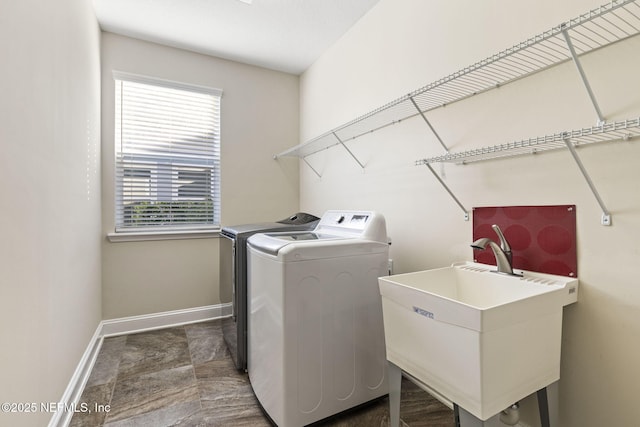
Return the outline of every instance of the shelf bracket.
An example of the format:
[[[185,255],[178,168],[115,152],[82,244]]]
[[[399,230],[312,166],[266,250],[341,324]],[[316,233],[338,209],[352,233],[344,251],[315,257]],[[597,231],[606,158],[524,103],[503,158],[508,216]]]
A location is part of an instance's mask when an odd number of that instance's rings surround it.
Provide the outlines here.
[[[365,167],[358,159],[353,153],[338,136],[335,132],[331,132],[338,141],[350,155],[358,164],[363,170]]]
[[[565,138],[564,142],[571,154],[584,177],[591,191],[596,199],[602,210],[601,224],[605,226],[609,226],[612,224],[611,219],[611,215],[601,198],[594,184],[580,159],[574,146],[569,138]]]
[[[467,221],[469,220],[469,211],[465,208],[452,191],[441,178],[432,167],[429,163],[423,163],[429,169],[439,182],[449,194],[460,208],[461,208],[464,213],[464,220]]]
[[[566,29],[562,29],[562,33],[564,37],[572,59],[576,67],[580,77],[583,83],[596,112],[598,119],[598,125],[601,125],[605,123],[605,119],[596,100],[595,96],[592,90],[585,73],[580,62],[570,37]],[[563,24],[564,27],[567,24]]]
[[[307,165],[318,177],[319,178],[321,178],[321,174],[307,161],[306,157],[302,157],[302,159]]]
[[[428,126],[439,142],[445,150],[448,154],[449,153],[449,149],[448,148],[434,128],[421,110],[416,102],[413,97],[409,97],[410,100],[422,118]]]

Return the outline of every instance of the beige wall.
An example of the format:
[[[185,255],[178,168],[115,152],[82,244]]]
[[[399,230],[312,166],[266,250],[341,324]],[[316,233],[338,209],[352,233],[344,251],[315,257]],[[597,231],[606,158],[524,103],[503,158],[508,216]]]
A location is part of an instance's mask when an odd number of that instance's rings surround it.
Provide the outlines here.
[[[27,0],[18,2],[2,1],[0,17],[0,94],[0,208],[3,230],[0,248],[0,402],[58,402],[101,318],[100,260],[100,97],[99,28],[90,2],[79,0],[46,1],[42,0]],[[0,413],[0,426],[43,426],[53,415],[38,407],[36,413]]]
[[[577,204],[578,267],[581,286],[578,304],[565,308],[561,380],[559,386],[561,427],[635,426],[640,410],[635,402],[640,378],[637,362],[640,357],[640,293],[636,269],[640,231],[639,167],[640,142],[622,142],[581,148],[580,155],[613,217],[613,227],[600,226],[601,210],[567,151],[460,166],[435,167],[468,210],[475,206]],[[518,2],[509,1],[383,0],[301,77],[301,138],[307,140],[422,86],[599,6],[602,0]],[[426,168],[412,165],[416,159],[442,154],[442,148],[419,117],[347,144],[366,165],[364,172],[339,146],[307,158],[322,175],[320,179],[303,163],[300,168],[301,209],[320,212],[330,208],[376,209],[385,215],[393,244],[390,251],[398,273],[444,266],[458,260],[471,260],[471,222],[465,222],[461,210]],[[596,125],[596,116],[571,62],[466,101],[428,113],[430,120],[452,152]],[[640,40],[639,36],[583,58],[583,64],[606,118],[612,121],[640,116],[640,85],[637,75],[640,64]],[[538,425],[537,416],[528,416],[527,424]]]
[[[114,149],[114,97],[113,70],[217,88],[224,90],[222,101],[221,146],[222,224],[229,225],[282,219],[298,209],[298,166],[296,161],[274,161],[272,155],[296,143],[299,131],[298,124],[299,77],[107,33],[103,33],[102,41],[103,197],[103,237],[114,230],[114,179],[113,175]],[[103,242],[103,318],[107,319],[203,306],[220,303],[218,292],[218,238],[141,242],[111,243],[105,238]]]

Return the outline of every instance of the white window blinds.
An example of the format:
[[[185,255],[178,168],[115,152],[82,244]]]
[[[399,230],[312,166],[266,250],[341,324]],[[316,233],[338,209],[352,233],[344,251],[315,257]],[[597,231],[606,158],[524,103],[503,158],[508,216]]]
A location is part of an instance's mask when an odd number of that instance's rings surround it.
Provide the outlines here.
[[[154,230],[218,228],[220,221],[220,104],[221,91],[217,90],[114,73],[116,88],[116,120],[115,129],[116,163],[115,169],[116,183],[116,232],[141,230],[148,231]]]

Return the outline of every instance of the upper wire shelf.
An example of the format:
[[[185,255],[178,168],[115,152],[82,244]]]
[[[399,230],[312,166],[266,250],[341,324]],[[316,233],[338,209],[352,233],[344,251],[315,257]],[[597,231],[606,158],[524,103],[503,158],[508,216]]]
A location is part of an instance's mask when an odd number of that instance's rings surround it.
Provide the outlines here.
[[[289,156],[305,157],[325,149],[362,136],[418,115],[490,90],[533,74],[572,59],[572,54],[565,38],[569,37],[578,56],[633,36],[640,33],[640,7],[635,0],[615,0],[609,3],[562,24],[425,86],[306,142],[279,153],[274,157]]]
[[[426,165],[436,163],[452,163],[465,164],[480,161],[536,153],[563,148],[567,149],[567,141],[575,147],[602,142],[608,142],[620,140],[628,140],[640,136],[640,118],[626,120],[602,124],[589,128],[585,128],[532,138],[514,142],[469,150],[455,153],[449,153],[439,156],[418,160],[415,165]]]

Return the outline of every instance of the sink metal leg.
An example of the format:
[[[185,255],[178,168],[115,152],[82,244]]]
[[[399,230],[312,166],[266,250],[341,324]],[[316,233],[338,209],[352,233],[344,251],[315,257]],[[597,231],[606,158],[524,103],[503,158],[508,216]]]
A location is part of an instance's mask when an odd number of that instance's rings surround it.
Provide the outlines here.
[[[460,420],[460,416],[459,407],[455,402],[453,405],[454,417],[455,427],[461,427]]]
[[[389,394],[390,427],[399,427],[400,423],[400,406],[401,392],[402,372],[400,368],[391,362],[388,362],[388,372]]]
[[[541,423],[541,427],[550,427],[549,407],[548,404],[547,391],[546,387],[537,391],[537,395],[538,405]]]
[[[389,405],[390,427],[400,427],[400,410],[402,371],[398,366],[388,361]],[[551,427],[547,391],[546,387],[537,391],[537,396],[541,427]],[[461,414],[465,420],[464,426],[483,426],[485,423],[464,410],[455,403],[453,403],[453,407],[455,427],[462,427]]]
[[[463,408],[453,402],[454,406],[454,413],[455,423],[456,427],[487,427],[490,425],[494,425],[481,420]]]
[[[462,408],[454,402],[453,405],[455,427],[479,427],[493,424],[490,420],[484,421],[481,420]],[[538,405],[541,427],[551,427],[547,391],[546,387],[537,391],[537,395]]]

